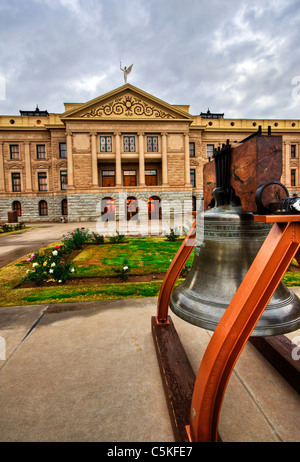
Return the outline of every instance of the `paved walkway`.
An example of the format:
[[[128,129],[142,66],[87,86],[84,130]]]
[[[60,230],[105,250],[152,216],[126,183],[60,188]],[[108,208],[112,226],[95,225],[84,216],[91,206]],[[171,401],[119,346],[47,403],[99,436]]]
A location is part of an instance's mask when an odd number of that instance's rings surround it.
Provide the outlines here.
[[[144,442],[174,442],[151,331],[151,316],[155,315],[157,299],[152,298],[78,304],[50,305],[0,308],[0,335],[6,339],[6,357],[0,369],[0,441],[57,441]],[[223,441],[258,441],[265,442],[288,441],[300,441],[300,397],[257,352],[251,344],[247,344],[238,361],[229,382],[222,408],[219,430]],[[172,314],[173,321],[196,374],[211,336],[210,332],[191,325]],[[34,329],[30,330],[39,318],[38,323]]]
[[[96,222],[91,223],[64,223],[28,224],[27,226],[33,226],[34,229],[25,229],[21,232],[9,234],[2,236],[0,234],[0,268],[15,260],[54,241],[61,240],[64,234],[75,229],[77,227],[83,226],[89,228],[91,232],[96,230]]]
[[[151,317],[156,314],[157,298],[148,298],[72,304],[35,305],[17,307],[0,307],[0,340],[4,340],[0,346],[0,441],[54,441],[147,442],[174,442],[151,331]],[[259,441],[264,442],[287,441],[300,441],[300,396],[248,342],[236,365],[229,382],[222,408],[219,429],[223,441]],[[212,333],[187,323],[171,313],[172,319],[196,374]],[[30,246],[30,239],[34,239],[34,243],[57,239],[68,229],[74,228],[74,224],[62,224],[42,227],[22,234],[23,238],[10,249],[7,241],[5,251],[8,257],[14,257],[14,252]],[[292,339],[299,333],[288,334]]]

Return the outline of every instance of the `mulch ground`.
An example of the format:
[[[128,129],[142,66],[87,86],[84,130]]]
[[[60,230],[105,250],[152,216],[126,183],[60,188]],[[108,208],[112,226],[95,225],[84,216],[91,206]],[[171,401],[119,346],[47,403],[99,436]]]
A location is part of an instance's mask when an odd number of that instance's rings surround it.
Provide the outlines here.
[[[166,273],[154,273],[156,274],[131,275],[127,281],[125,281],[117,277],[92,277],[80,278],[78,277],[70,278],[63,283],[59,284],[56,282],[43,282],[40,284],[38,286],[39,287],[64,286],[89,285],[120,284],[139,282],[162,281]],[[31,288],[38,287],[34,282],[27,282],[20,285],[19,287],[26,288]]]

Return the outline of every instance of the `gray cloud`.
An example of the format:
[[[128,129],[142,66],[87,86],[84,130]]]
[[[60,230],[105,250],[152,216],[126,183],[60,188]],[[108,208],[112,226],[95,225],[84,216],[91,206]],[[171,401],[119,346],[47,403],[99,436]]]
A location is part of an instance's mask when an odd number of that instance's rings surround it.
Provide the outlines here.
[[[224,112],[227,117],[299,118],[299,99],[292,97],[292,80],[300,74],[299,46],[299,31],[300,8],[298,0],[241,1],[235,0],[187,0],[84,0],[2,0],[0,4],[0,74],[6,81],[6,99],[0,102],[0,114],[17,114],[20,109],[30,109],[37,105],[51,112],[63,112],[63,102],[84,102],[124,84],[119,62],[126,66],[135,63],[129,78],[130,83],[172,104],[190,104],[192,114],[198,114],[209,107],[213,111]]]

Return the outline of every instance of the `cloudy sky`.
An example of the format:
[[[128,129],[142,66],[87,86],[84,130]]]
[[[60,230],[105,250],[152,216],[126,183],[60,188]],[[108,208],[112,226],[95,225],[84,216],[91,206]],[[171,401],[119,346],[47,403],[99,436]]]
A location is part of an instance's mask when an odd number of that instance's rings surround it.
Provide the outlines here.
[[[124,66],[134,65],[127,82],[171,104],[189,104],[191,113],[195,115],[210,108],[211,112],[225,112],[225,117],[270,118],[300,118],[300,0],[40,0],[0,0],[0,114],[19,114],[19,110],[32,110],[38,104],[40,109],[61,113],[64,109],[63,102],[85,102],[124,84],[120,63]]]

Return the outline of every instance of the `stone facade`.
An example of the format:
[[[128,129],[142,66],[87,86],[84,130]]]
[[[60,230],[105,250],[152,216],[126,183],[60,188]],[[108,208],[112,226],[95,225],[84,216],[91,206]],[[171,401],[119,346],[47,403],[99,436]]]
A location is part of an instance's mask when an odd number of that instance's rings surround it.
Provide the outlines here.
[[[21,198],[18,196],[12,196],[0,199],[0,221],[7,221],[7,212],[13,210],[13,205],[15,201],[20,201],[22,209],[22,214],[18,221],[22,220],[27,223],[42,222],[60,222],[62,215],[62,200],[67,199],[67,195],[64,196],[46,195],[47,194],[39,196],[22,196]],[[41,216],[39,212],[39,205],[40,201],[46,201],[48,205],[48,212],[46,216]]]
[[[86,103],[66,103],[64,114],[50,114],[36,110],[17,116],[0,116],[0,221],[6,221],[8,212],[16,208],[19,218],[27,222],[48,221],[58,221],[62,218],[71,221],[101,220],[108,209],[113,212],[116,220],[130,220],[134,214],[129,208],[138,207],[139,218],[147,218],[152,209],[155,218],[170,217],[174,221],[179,212],[172,209],[174,204],[181,204],[181,214],[185,214],[196,208],[196,201],[201,199],[203,190],[203,166],[208,161],[213,149],[220,147],[228,140],[233,147],[238,146],[241,141],[261,127],[264,134],[270,126],[273,134],[282,135],[283,147],[282,181],[292,193],[299,193],[300,120],[269,120],[225,119],[223,115],[204,113],[195,116],[190,114],[188,106],[171,105],[131,85],[127,84]]]

